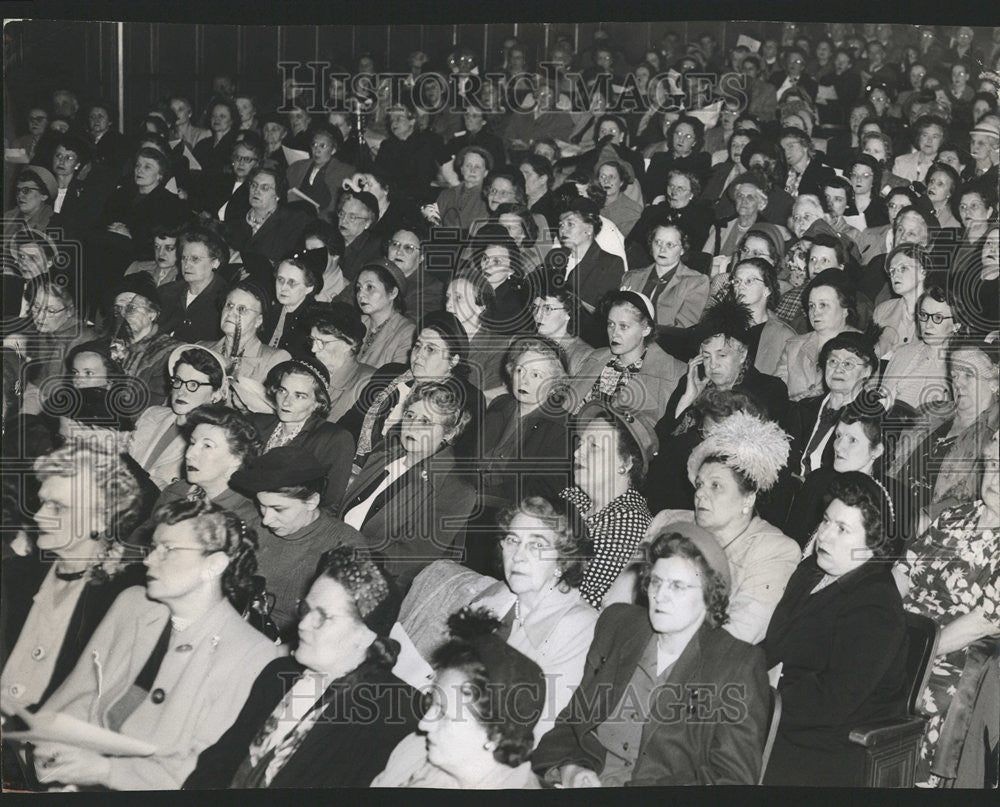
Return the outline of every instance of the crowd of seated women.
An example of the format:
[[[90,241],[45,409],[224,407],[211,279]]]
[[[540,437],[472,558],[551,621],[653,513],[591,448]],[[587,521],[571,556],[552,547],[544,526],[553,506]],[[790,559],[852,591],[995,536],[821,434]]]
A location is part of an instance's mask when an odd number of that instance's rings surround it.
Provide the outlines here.
[[[486,71],[472,51],[458,46],[439,68],[468,90],[442,113],[409,91],[434,66],[421,51],[410,55],[403,97],[391,96],[370,53],[358,58],[356,82],[330,81],[329,113],[307,109],[296,87],[279,87],[270,106],[220,76],[202,119],[184,96],[153,102],[129,137],[110,128],[109,106],[95,98],[85,113],[69,90],[25,110],[28,132],[6,144],[20,162],[3,235],[3,580],[0,634],[4,785],[37,790],[310,787],[534,788],[693,784],[864,785],[865,759],[852,728],[905,717],[911,681],[907,611],[927,616],[939,627],[938,650],[916,708],[927,718],[914,773],[918,786],[996,787],[1000,616],[1000,315],[998,309],[999,38],[981,42],[970,27],[776,26],[771,38],[726,50],[708,33],[687,44],[669,34],[632,66],[605,33],[579,54],[559,38],[546,55],[556,70],[535,75],[522,42],[506,41],[502,70]],[[101,742],[57,731],[58,714],[104,729]],[[593,93],[581,104],[570,77],[579,70]],[[711,87],[685,80],[707,71],[719,77]],[[732,78],[745,90],[739,103],[724,92]],[[781,715],[772,727],[772,689],[781,695]],[[618,97],[634,78],[639,96]]]

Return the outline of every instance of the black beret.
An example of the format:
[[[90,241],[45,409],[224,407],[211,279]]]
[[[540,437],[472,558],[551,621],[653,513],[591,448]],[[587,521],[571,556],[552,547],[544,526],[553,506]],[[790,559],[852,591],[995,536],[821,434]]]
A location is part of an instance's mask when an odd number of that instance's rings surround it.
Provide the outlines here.
[[[251,460],[231,477],[230,484],[233,488],[252,493],[276,490],[285,487],[300,485],[325,478],[330,466],[319,462],[310,451],[299,446],[287,445],[270,450]]]

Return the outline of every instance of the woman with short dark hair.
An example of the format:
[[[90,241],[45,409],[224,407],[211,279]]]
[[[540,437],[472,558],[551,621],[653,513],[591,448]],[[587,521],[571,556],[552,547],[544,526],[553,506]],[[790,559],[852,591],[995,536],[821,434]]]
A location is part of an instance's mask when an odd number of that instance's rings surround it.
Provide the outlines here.
[[[847,735],[856,727],[904,716],[908,692],[906,624],[901,600],[891,572],[892,543],[887,537],[886,520],[893,510],[886,490],[871,477],[857,470],[839,474],[830,484],[824,517],[816,532],[815,550],[795,569],[770,621],[764,643],[768,667],[778,667],[783,715],[763,782],[768,785],[863,786],[865,779],[858,752]]]
[[[445,787],[467,789],[537,789],[539,785],[528,761],[533,744],[533,730],[545,708],[545,680],[540,667],[497,635],[500,622],[484,609],[474,611],[466,607],[448,619],[452,638],[433,653],[434,683],[425,697],[426,711],[418,727],[421,732],[410,734],[395,748],[384,769],[372,782],[372,787]]]

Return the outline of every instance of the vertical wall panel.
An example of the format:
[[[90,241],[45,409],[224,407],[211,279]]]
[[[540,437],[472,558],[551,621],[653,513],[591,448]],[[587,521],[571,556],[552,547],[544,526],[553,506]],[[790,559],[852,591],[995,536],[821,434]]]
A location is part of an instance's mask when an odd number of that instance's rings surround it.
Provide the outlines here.
[[[280,91],[281,75],[277,67],[278,41],[279,28],[272,26],[242,26],[241,37],[239,76],[238,81],[241,89],[248,91],[253,95],[259,104],[267,105],[275,101]]]
[[[339,65],[349,69],[352,58],[351,50],[352,32],[352,26],[346,25],[339,25],[335,26],[319,26],[320,60]]]
[[[445,60],[452,47],[452,25],[425,25],[424,30],[424,48],[436,69],[443,69]]]
[[[487,69],[498,70],[502,67],[502,47],[504,39],[515,36],[515,28],[518,28],[518,35],[523,26],[511,23],[490,23],[488,33],[488,47],[486,65]]]
[[[389,28],[391,48],[389,58],[387,63],[389,70],[402,72],[407,70],[406,57],[413,51],[422,49],[421,38],[421,25],[396,25]]]
[[[384,26],[364,25],[357,25],[355,29],[354,51],[351,62],[348,66],[353,72],[355,68],[357,59],[365,52],[370,53],[375,60],[376,66],[379,70],[386,70],[386,42]]]

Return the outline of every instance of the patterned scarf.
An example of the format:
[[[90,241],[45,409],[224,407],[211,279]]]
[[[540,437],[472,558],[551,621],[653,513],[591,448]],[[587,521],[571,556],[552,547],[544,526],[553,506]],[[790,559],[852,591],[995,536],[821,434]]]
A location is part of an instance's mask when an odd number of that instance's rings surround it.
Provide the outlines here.
[[[373,438],[375,422],[381,413],[385,404],[400,385],[411,383],[414,379],[412,371],[408,369],[403,373],[394,379],[380,392],[375,397],[364,417],[359,437],[358,444],[354,460],[355,465],[372,451],[373,444]]]
[[[574,414],[578,413],[587,402],[594,400],[610,401],[623,389],[629,385],[633,376],[641,370],[646,352],[644,350],[642,356],[633,363],[623,366],[617,357],[612,358],[605,366],[591,388],[581,401]]]
[[[287,428],[285,423],[279,422],[270,436],[264,448],[262,453],[264,453],[278,447],[285,446],[298,435],[307,421],[302,421]]]

